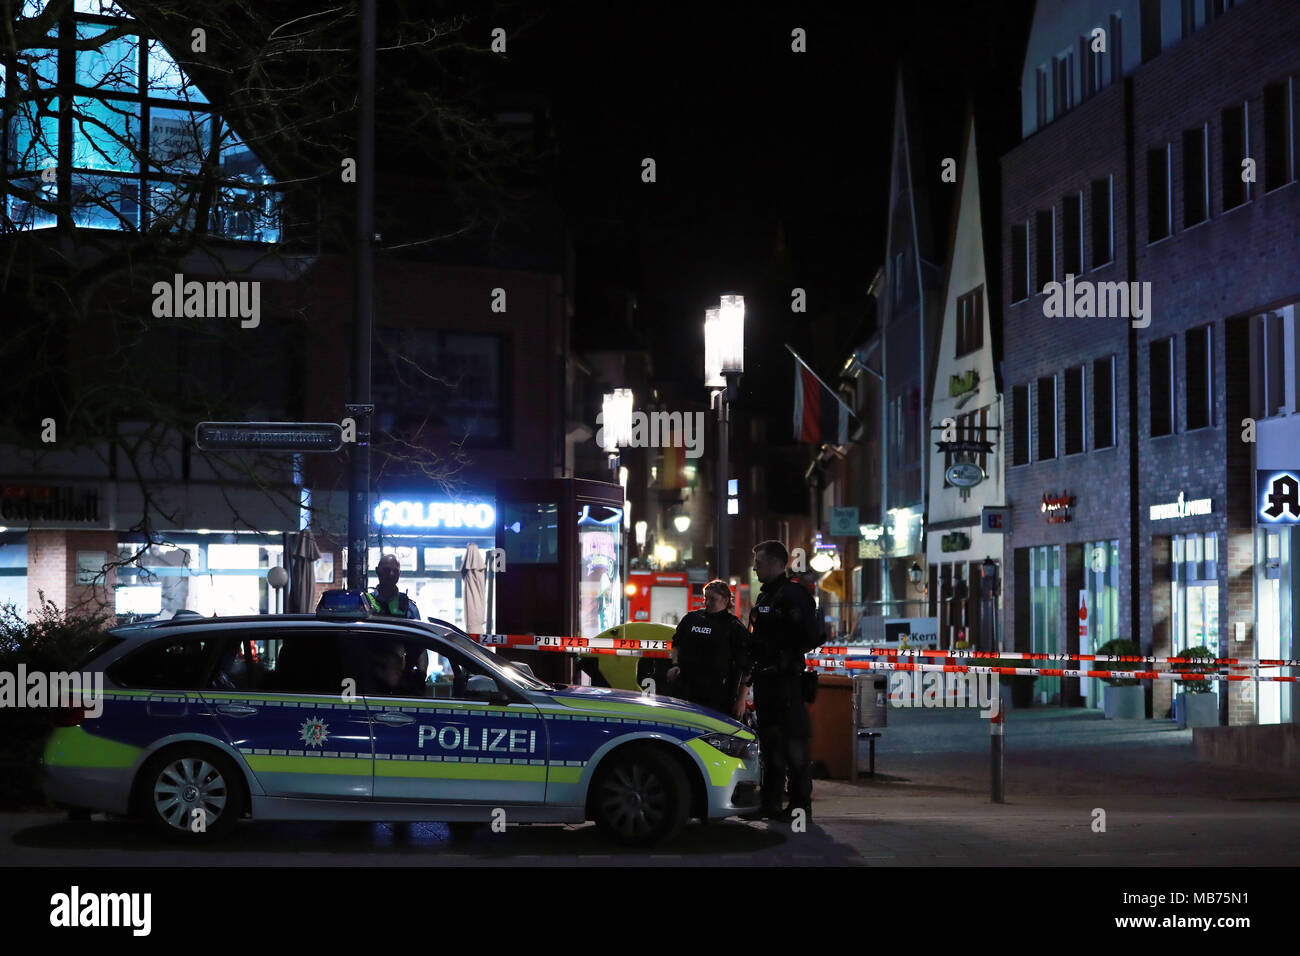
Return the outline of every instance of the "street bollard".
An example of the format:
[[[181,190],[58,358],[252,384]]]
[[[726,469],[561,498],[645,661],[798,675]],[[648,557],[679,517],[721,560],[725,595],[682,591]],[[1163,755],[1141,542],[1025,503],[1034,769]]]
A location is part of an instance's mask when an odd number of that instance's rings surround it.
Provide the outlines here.
[[[1000,706],[997,713],[990,717],[991,753],[992,803],[1004,803],[1004,712]]]

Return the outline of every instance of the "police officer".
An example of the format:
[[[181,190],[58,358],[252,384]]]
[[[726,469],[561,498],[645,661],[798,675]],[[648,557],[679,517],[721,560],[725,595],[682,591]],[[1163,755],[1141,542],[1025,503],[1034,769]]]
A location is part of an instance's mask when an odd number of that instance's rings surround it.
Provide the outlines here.
[[[396,586],[400,576],[400,566],[397,556],[390,553],[382,556],[377,563],[376,571],[379,581],[375,589],[367,595],[372,613],[417,620],[421,619],[416,604],[410,600],[407,594],[398,592]]]
[[[780,541],[766,540],[754,547],[754,571],[762,586],[750,613],[750,650],[761,757],[762,815],[788,819],[794,809],[802,809],[811,820],[811,782],[808,744],[812,729],[803,696],[804,653],[820,644],[815,603],[808,590],[787,576],[788,551]],[[782,810],[781,802],[788,773],[790,804]]]
[[[668,673],[668,693],[738,719],[743,699],[741,692],[748,668],[748,631],[732,611],[732,592],[725,581],[715,579],[704,586],[705,607],[688,613],[677,626],[672,649],[673,666]]]

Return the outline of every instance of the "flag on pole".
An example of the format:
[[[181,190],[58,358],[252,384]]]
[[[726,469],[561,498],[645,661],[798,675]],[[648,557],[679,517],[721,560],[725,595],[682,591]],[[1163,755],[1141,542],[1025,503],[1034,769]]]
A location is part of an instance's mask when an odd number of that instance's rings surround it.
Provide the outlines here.
[[[787,344],[788,349],[796,360],[794,384],[794,407],[793,422],[795,439],[805,443],[846,445],[856,421],[852,411],[812,370]]]

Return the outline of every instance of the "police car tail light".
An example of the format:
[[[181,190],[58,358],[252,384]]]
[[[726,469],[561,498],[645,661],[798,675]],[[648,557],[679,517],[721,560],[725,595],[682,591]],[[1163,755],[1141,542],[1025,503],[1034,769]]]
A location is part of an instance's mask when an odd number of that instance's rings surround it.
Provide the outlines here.
[[[339,619],[363,619],[369,617],[369,608],[365,593],[340,589],[331,589],[323,592],[315,613],[318,618]]]
[[[744,739],[731,735],[719,733],[704,734],[700,739],[704,742],[728,756],[736,758],[747,758],[752,756],[751,749],[756,741]]]
[[[84,706],[60,707],[55,711],[54,718],[55,725],[61,727],[72,727],[79,726],[92,715],[92,711]]]

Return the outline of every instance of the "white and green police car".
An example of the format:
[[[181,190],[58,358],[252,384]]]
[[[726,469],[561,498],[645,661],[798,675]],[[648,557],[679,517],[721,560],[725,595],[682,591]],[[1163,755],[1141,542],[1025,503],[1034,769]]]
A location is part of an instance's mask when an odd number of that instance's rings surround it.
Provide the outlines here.
[[[246,814],[257,820],[313,820],[490,822],[499,808],[508,822],[576,822],[591,820],[619,843],[649,844],[671,837],[691,818],[717,819],[757,809],[758,743],[746,727],[716,712],[679,700],[595,687],[552,687],[490,652],[447,623],[370,617],[360,593],[328,591],[315,615],[177,619],[111,629],[84,670],[104,674],[104,698],[100,717],[74,710],[50,736],[44,754],[45,786],[52,801],[71,809],[140,814],[167,836],[198,841],[227,833]]]

